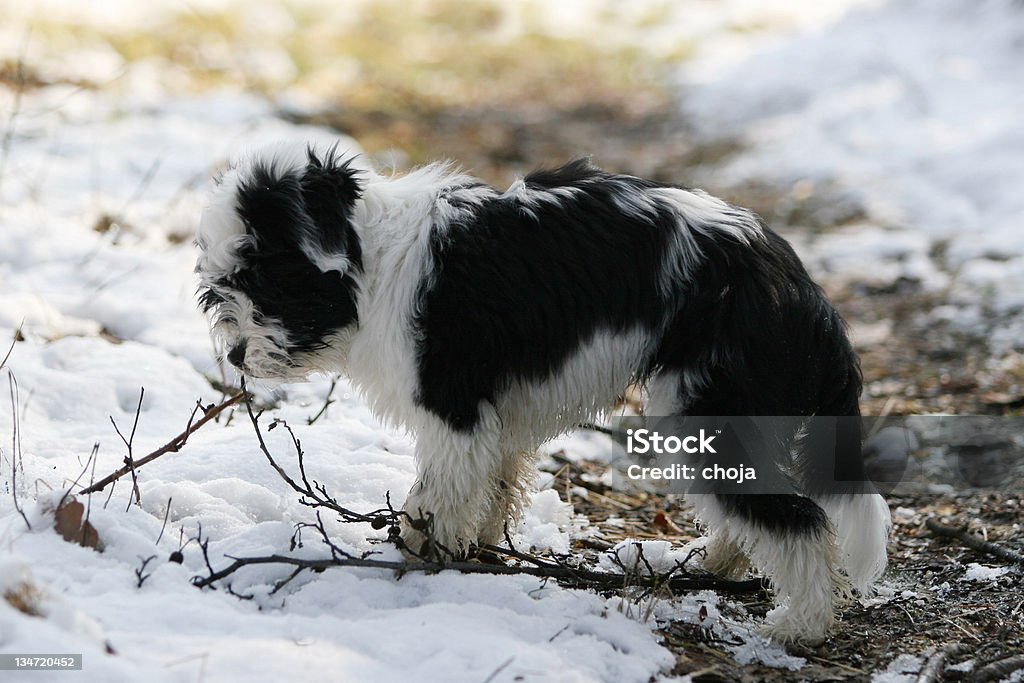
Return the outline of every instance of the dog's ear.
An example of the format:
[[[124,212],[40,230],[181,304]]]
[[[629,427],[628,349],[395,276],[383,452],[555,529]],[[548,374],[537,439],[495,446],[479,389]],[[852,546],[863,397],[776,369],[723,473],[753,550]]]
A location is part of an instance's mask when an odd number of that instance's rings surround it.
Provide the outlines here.
[[[301,191],[306,211],[316,227],[315,244],[326,256],[343,255],[349,262],[360,263],[360,258],[358,241],[351,226],[350,219],[353,207],[361,195],[362,188],[358,178],[361,171],[352,167],[353,158],[341,161],[336,145],[325,151],[321,159],[312,147],[307,148],[307,163],[300,181]]]

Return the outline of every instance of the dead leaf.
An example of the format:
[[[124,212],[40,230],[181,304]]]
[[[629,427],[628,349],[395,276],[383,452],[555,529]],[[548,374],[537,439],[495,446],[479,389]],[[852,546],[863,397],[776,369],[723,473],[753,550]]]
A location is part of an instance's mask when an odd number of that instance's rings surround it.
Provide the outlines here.
[[[83,504],[73,498],[68,498],[54,513],[55,520],[54,529],[66,540],[102,552],[104,548],[97,531],[89,521],[83,519],[85,509]]]
[[[660,510],[653,516],[652,524],[663,532],[665,533],[678,534],[682,533],[681,529],[675,524],[666,512]]]

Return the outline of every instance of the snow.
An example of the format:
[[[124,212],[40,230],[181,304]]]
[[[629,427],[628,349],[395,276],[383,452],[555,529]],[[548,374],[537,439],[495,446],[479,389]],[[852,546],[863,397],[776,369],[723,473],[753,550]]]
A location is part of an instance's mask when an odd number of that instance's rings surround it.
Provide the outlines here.
[[[26,583],[41,592],[42,618],[24,615],[0,601],[0,646],[5,651],[82,651],[92,680],[193,680],[200,669],[211,680],[273,680],[286,675],[331,676],[343,680],[483,680],[508,658],[508,675],[539,670],[551,672],[551,680],[645,680],[672,661],[644,626],[612,610],[596,595],[544,586],[537,579],[464,576],[453,573],[397,578],[381,571],[338,571],[301,577],[288,592],[271,597],[272,584],[287,575],[287,569],[266,567],[240,572],[231,585],[235,592],[257,596],[250,602],[191,587],[188,578],[203,571],[196,544],[185,547],[185,565],[170,564],[166,558],[201,525],[219,567],[226,556],[288,552],[294,522],[310,518],[257,452],[250,425],[239,417],[230,426],[212,425],[197,433],[182,452],[165,456],[139,472],[142,507],[125,509],[130,487],[121,483],[107,507],[102,494],[93,498],[90,517],[107,549],[101,554],[63,541],[49,527],[47,512],[57,494],[47,494],[78,476],[94,439],[100,441],[99,474],[116,468],[123,453],[106,418],[111,415],[123,430],[131,426],[141,383],[146,387],[134,452],[146,453],[183,428],[195,398],[214,399],[216,394],[191,363],[156,345],[127,341],[119,345],[95,338],[67,337],[49,343],[19,342],[8,364],[21,388],[20,418],[24,471],[19,473],[19,493],[33,526],[30,532],[11,508],[10,496],[3,497],[0,537],[7,551],[0,572],[3,588]],[[379,507],[390,488],[399,504],[413,475],[408,439],[382,430],[352,398],[332,407],[315,428],[300,429],[310,469],[334,494],[356,509]],[[569,512],[551,490],[538,493],[521,538],[565,551]],[[337,543],[368,551],[364,528],[335,528]],[[178,336],[193,336],[199,348],[207,333],[199,318],[176,329]],[[122,285],[119,291],[143,313],[148,303],[145,290]],[[278,411],[298,425],[316,406],[294,404]],[[149,579],[138,589],[134,571],[149,555],[156,555]],[[277,430],[266,435],[273,450],[288,453],[286,437]],[[168,529],[157,544],[164,513],[169,504]],[[315,556],[315,544],[308,544],[302,554]],[[103,654],[108,642],[119,654]],[[547,640],[566,625],[554,643]]]
[[[242,419],[200,430],[182,452],[165,456],[139,472],[142,508],[125,508],[130,486],[118,486],[108,507],[95,495],[90,517],[107,549],[101,554],[63,541],[50,528],[47,512],[58,495],[45,492],[77,477],[94,439],[101,443],[97,473],[116,469],[123,452],[106,419],[111,415],[123,430],[131,426],[141,382],[147,389],[134,445],[136,454],[146,453],[182,429],[194,399],[217,397],[198,371],[185,360],[153,345],[128,341],[117,345],[95,338],[66,337],[47,344],[19,343],[8,364],[21,386],[20,419],[24,472],[19,472],[19,491],[33,527],[29,532],[4,496],[0,538],[7,550],[0,573],[4,588],[24,582],[41,592],[42,618],[27,616],[0,602],[0,646],[6,651],[84,651],[86,667],[95,680],[192,680],[200,669],[212,680],[271,680],[289,675],[336,676],[341,680],[435,680],[482,680],[509,657],[508,674],[550,667],[554,680],[645,680],[669,661],[646,627],[607,607],[599,596],[544,586],[537,579],[463,576],[453,573],[397,579],[383,571],[340,571],[302,577],[289,592],[271,597],[272,584],[287,575],[287,569],[264,567],[239,572],[231,586],[237,593],[256,595],[252,602],[192,588],[188,578],[203,571],[196,545],[186,546],[184,566],[171,563],[166,558],[201,525],[219,567],[225,555],[257,555],[288,551],[294,522],[310,518],[257,452],[250,425]],[[357,510],[380,506],[385,490],[393,490],[399,503],[413,476],[409,440],[380,429],[352,398],[332,407],[316,428],[300,429],[310,469],[336,495]],[[565,550],[569,512],[551,490],[538,493],[521,538]],[[368,550],[364,528],[335,528],[335,541],[354,549]],[[150,578],[138,589],[134,571],[149,555],[157,555]],[[297,424],[314,409],[298,403],[278,411]],[[287,454],[289,445],[280,429],[266,435],[273,450]],[[205,324],[198,320],[176,333],[205,338]],[[170,505],[168,528],[157,543],[166,506]],[[373,546],[395,560],[398,551]],[[315,543],[299,554],[316,556]],[[547,640],[567,624],[555,643]],[[119,653],[103,654],[107,642]],[[146,306],[144,292],[135,305]]]
[[[923,658],[907,654],[902,654],[894,658],[884,671],[874,673],[871,679],[872,683],[914,683],[917,679],[917,673],[923,664]]]
[[[132,452],[145,455],[183,430],[197,400],[209,403],[221,398],[206,379],[220,376],[205,321],[195,308],[191,234],[210,175],[234,150],[259,139],[326,135],[284,123],[261,101],[230,93],[139,104],[84,91],[74,94],[72,111],[49,109],[53,91],[27,92],[0,188],[0,339],[9,340],[20,325],[26,340],[16,344],[4,371],[16,379],[19,447],[2,445],[3,496],[0,500],[0,593],[26,591],[35,598],[35,615],[16,610],[7,599],[0,601],[0,648],[5,652],[81,652],[91,681],[275,680],[300,676],[315,680],[484,680],[503,665],[501,681],[525,674],[563,681],[645,681],[671,666],[673,658],[655,639],[648,624],[629,618],[596,594],[563,589],[529,577],[465,576],[453,572],[397,578],[384,570],[340,570],[302,575],[277,594],[272,589],[291,570],[273,566],[247,567],[232,578],[231,589],[251,600],[193,587],[189,579],[205,570],[195,537],[200,529],[218,569],[234,557],[289,552],[295,523],[313,519],[259,453],[251,426],[242,413],[199,430],[180,452],[165,455],[139,470],[140,507],[128,506],[131,484],[119,481],[108,504],[106,491],[91,498],[89,517],[105,547],[102,553],[65,541],[52,530],[54,506],[72,481],[102,476],[118,468],[126,451],[109,420],[128,435],[145,386]],[[344,381],[335,389],[335,402],[313,427],[303,426],[325,400],[328,382],[323,377],[308,384],[259,389],[280,403],[271,413],[295,424],[311,475],[354,510],[381,508],[388,491],[399,506],[414,476],[410,439],[380,427]],[[567,551],[574,515],[553,490],[540,491],[513,539],[521,547]],[[366,540],[385,533],[325,520],[333,541],[346,548],[397,560],[397,549]],[[294,468],[287,434],[278,429],[265,435],[283,465]],[[17,467],[16,493],[31,526],[13,509],[10,468]],[[326,552],[309,540],[292,554],[322,558]],[[0,434],[12,435],[11,406],[5,401]],[[92,229],[105,213],[116,225],[104,233]],[[150,556],[145,580],[140,588],[136,572]],[[184,564],[167,561],[184,544]],[[100,443],[95,465],[87,461],[94,443]]]
[[[1011,567],[990,567],[982,565],[978,563],[969,563],[966,571],[963,577],[963,581],[989,582],[993,582],[1006,575],[1011,571]]]
[[[855,279],[870,285],[903,277],[919,283],[926,292],[953,287],[955,303],[968,309],[982,303],[995,307],[1011,328],[998,339],[1000,352],[1021,348],[1024,280],[1024,194],[1019,190],[1024,176],[1024,88],[1020,87],[1019,66],[1024,50],[1019,3],[1007,0],[972,3],[959,0],[907,0],[854,7],[837,21],[764,40],[755,52],[697,58],[681,73],[681,101],[701,137],[739,139],[747,148],[731,161],[707,173],[723,186],[749,181],[822,191],[839,187],[834,202],[852,197],[867,210],[867,220],[826,236],[805,253],[819,274],[843,282]],[[929,251],[942,244],[943,257]]]
[[[656,618],[665,622],[676,622],[696,625],[709,634],[722,640],[739,664],[743,665],[755,663],[790,671],[798,671],[808,662],[805,658],[791,655],[746,623],[722,615],[720,608],[722,599],[712,591],[702,591],[684,596],[673,601],[660,603],[653,608]],[[649,543],[644,543],[645,555]]]
[[[16,117],[10,89],[0,88],[3,135],[11,134],[0,169],[0,358],[19,327],[23,330],[0,379],[10,376],[20,443],[13,443],[12,405],[0,404],[0,652],[83,652],[89,681],[269,680],[467,680],[647,681],[664,675],[675,663],[651,628],[677,619],[744,642],[730,647],[736,660],[798,670],[805,662],[768,643],[740,617],[723,617],[718,595],[701,593],[658,602],[645,622],[641,608],[530,578],[455,574],[394,576],[378,569],[339,569],[305,574],[273,593],[290,570],[270,565],[238,571],[230,587],[250,600],[190,585],[206,568],[194,538],[200,529],[218,569],[235,556],[281,553],[318,557],[316,541],[290,551],[295,525],[312,516],[266,463],[243,412],[202,428],[181,451],[163,456],[139,471],[140,506],[129,506],[130,483],[91,498],[89,516],[106,548],[102,553],[65,541],[52,530],[53,507],[72,482],[105,475],[120,466],[126,451],[109,420],[128,433],[145,386],[132,452],[144,455],[182,431],[196,403],[220,400],[209,380],[222,378],[205,323],[195,307],[192,234],[210,177],[234,151],[259,140],[320,137],[330,132],[284,122],[266,100],[231,89],[183,96],[173,67],[149,60],[128,63],[106,44],[87,44],[49,55],[25,37],[24,24],[37,12],[106,30],[140,29],[179,9],[173,0],[148,3],[2,2],[0,49],[5,56],[22,49],[43,75],[111,84],[100,91],[59,84],[24,92]],[[724,186],[756,181],[863,205],[865,217],[797,245],[816,273],[836,282],[883,286],[903,278],[928,291],[953,293],[930,317],[974,330],[993,312],[1005,323],[990,335],[994,348],[1019,351],[1024,334],[1024,130],[1019,69],[1024,43],[1020,7],[1011,0],[827,0],[615,3],[575,0],[540,18],[551,31],[641,45],[653,55],[691,49],[693,57],[679,74],[680,105],[702,139],[736,137],[745,150],[704,174]],[[325,416],[306,427],[327,396],[327,377],[305,384],[257,388],[261,399],[275,403],[263,419],[285,418],[298,430],[311,474],[349,508],[380,508],[388,491],[399,506],[414,475],[410,438],[382,428],[343,380]],[[541,488],[513,538],[517,546],[565,552],[586,526],[553,490]],[[398,551],[377,542],[385,532],[324,520],[339,546],[396,560]],[[549,444],[544,452],[608,462],[615,455],[604,436],[584,431]],[[292,72],[270,39],[248,66],[286,81]],[[685,548],[646,540],[643,555],[660,572],[685,557]],[[913,680],[921,660],[903,655],[873,677],[877,681]],[[286,30],[279,5],[255,1],[248,22]],[[294,470],[287,433],[264,433],[282,464]],[[964,580],[997,581],[1000,570],[971,564]],[[629,540],[614,549],[627,566],[639,556]],[[598,6],[623,18],[597,26]],[[151,555],[143,584],[135,573]],[[184,545],[182,565],[167,559]],[[16,495],[32,529],[13,506]]]

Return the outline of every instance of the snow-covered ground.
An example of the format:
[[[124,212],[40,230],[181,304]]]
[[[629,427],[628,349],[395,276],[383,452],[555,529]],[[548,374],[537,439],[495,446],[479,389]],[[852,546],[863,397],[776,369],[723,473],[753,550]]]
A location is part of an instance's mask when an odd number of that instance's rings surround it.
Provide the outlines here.
[[[673,656],[659,645],[641,609],[524,577],[394,575],[367,569],[306,573],[275,594],[270,591],[290,570],[271,566],[239,572],[231,587],[251,600],[193,587],[188,580],[205,569],[196,543],[186,545],[183,565],[167,558],[201,528],[218,568],[232,555],[287,553],[295,525],[312,515],[267,465],[243,416],[200,429],[180,453],[167,454],[139,472],[142,507],[130,506],[128,483],[91,498],[90,519],[105,547],[102,553],[64,541],[52,529],[52,506],[70,485],[119,468],[126,452],[109,419],[130,430],[142,386],[146,393],[132,450],[144,455],[182,430],[198,398],[207,404],[221,397],[207,379],[221,377],[204,320],[195,309],[192,235],[209,177],[233,150],[257,140],[326,134],[280,121],[267,102],[231,91],[188,97],[164,89],[157,64],[123,65],[110,53],[95,48],[80,54],[37,56],[46,69],[98,73],[117,82],[100,91],[59,84],[15,94],[0,87],[3,160],[0,170],[0,359],[18,327],[23,331],[0,377],[0,593],[29,594],[33,616],[0,599],[0,652],[84,653],[86,681],[274,680],[403,681],[647,681],[672,668]],[[870,209],[869,220],[818,239],[809,254],[819,265],[858,277],[905,275],[937,290],[954,283],[964,294],[945,315],[969,318],[973,307],[994,306],[1008,315],[1024,303],[1024,94],[1017,68],[1024,53],[1024,11],[1009,0],[907,0],[815,3],[786,0],[767,13],[762,2],[691,3],[708,39],[681,78],[685,106],[704,136],[742,136],[750,148],[718,172],[724,184],[753,178],[806,188],[808,183],[835,183]],[[305,427],[326,398],[328,380],[281,387],[273,414],[297,426],[311,473],[348,507],[362,511],[380,507],[387,491],[400,504],[412,479],[411,442],[382,428],[343,383],[324,417]],[[517,536],[522,544],[565,549],[573,524],[572,511],[550,490],[540,492]],[[74,15],[84,4],[4,2],[3,53],[14,55],[25,36],[25,6]],[[721,619],[713,593],[657,605],[654,617],[696,621],[699,605],[720,629],[739,628]],[[91,22],[137,26],[156,20],[136,3],[89,3]],[[735,656],[795,669],[803,662],[747,634],[750,645]],[[358,551],[396,552],[367,541],[367,527],[333,525],[337,543]],[[651,28],[651,45],[664,45],[667,24],[691,41],[694,23],[678,9]],[[1008,350],[1024,335],[1019,326],[999,333]],[[267,434],[272,450],[288,453],[287,434]],[[931,257],[936,240],[948,241],[943,264]],[[148,577],[140,588],[136,571],[149,556]],[[752,33],[726,30],[744,24],[768,26]],[[38,674],[30,680],[65,680],[64,674]],[[593,452],[593,444],[580,442],[578,455]],[[294,552],[316,556],[316,543]],[[17,498],[31,528],[14,508]]]
[[[63,541],[52,529],[52,506],[88,464],[83,482],[118,468],[126,452],[109,419],[127,433],[132,424],[142,386],[146,391],[133,448],[140,457],[183,430],[197,398],[208,404],[220,397],[205,378],[220,376],[205,323],[194,307],[193,246],[175,237],[191,233],[209,174],[238,146],[272,137],[324,135],[277,121],[265,104],[238,96],[203,98],[111,113],[101,95],[84,91],[71,94],[77,115],[59,117],[48,92],[26,94],[4,175],[0,269],[0,333],[6,344],[20,325],[26,341],[16,344],[5,368],[17,382],[14,408],[5,400],[0,433],[13,435],[11,411],[17,412],[18,443],[2,446],[5,492],[0,505],[0,593],[32,586],[41,616],[28,616],[0,600],[0,649],[4,652],[82,652],[89,680],[277,680],[298,676],[314,680],[483,680],[504,665],[502,680],[528,674],[552,680],[646,680],[673,661],[645,626],[594,594],[563,590],[534,579],[456,575],[395,577],[381,570],[336,571],[302,577],[276,596],[269,593],[289,568],[244,571],[232,583],[233,591],[257,596],[251,601],[195,589],[188,580],[205,566],[196,543],[186,546],[183,565],[168,562],[171,553],[201,530],[219,567],[229,555],[288,553],[294,523],[313,519],[262,458],[247,419],[203,428],[180,453],[167,455],[140,471],[141,506],[125,510],[132,486],[120,482],[108,505],[106,493],[92,498],[90,519],[106,549],[101,553]],[[299,428],[313,475],[350,508],[367,511],[381,507],[389,490],[400,505],[413,475],[410,440],[381,428],[343,385],[326,415],[313,427]],[[551,490],[540,493],[519,537],[526,543],[566,548],[571,511]],[[300,426],[326,399],[327,381],[281,388],[282,407],[273,413]],[[370,546],[365,525],[332,528],[336,540],[357,551],[383,550],[383,558],[399,559],[391,546]],[[25,510],[31,529],[12,508],[11,467],[16,469],[15,493]],[[135,572],[150,555],[149,577],[140,589]],[[286,455],[290,445],[271,432],[271,447]],[[117,219],[104,233],[93,229],[105,214]],[[98,456],[91,466],[87,456],[98,441]],[[307,544],[305,555],[317,556],[317,544]],[[158,540],[169,504],[167,528]]]
[[[894,0],[857,6],[835,22],[794,35],[776,36],[760,41],[757,51],[713,51],[689,64],[682,74],[683,106],[701,136],[739,138],[746,151],[712,172],[717,184],[737,184],[746,181],[777,184],[799,199],[828,189],[865,209],[864,219],[820,237],[804,252],[825,277],[884,285],[903,277],[930,292],[948,291],[950,305],[932,314],[935,321],[948,320],[990,336],[995,353],[1024,350],[1024,105],[1020,68],[1024,60],[1024,19],[1020,3],[1013,0]],[[996,329],[980,327],[984,311],[996,316]]]

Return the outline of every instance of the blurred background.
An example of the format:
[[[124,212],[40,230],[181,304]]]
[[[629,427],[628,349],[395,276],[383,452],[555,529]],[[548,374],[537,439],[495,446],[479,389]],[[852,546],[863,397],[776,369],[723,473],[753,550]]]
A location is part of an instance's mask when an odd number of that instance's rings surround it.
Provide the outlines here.
[[[241,148],[278,139],[332,137],[389,173],[445,158],[501,187],[534,168],[588,155],[605,168],[709,191],[756,211],[791,243],[849,323],[866,378],[862,406],[876,432],[866,451],[874,471],[901,478],[909,489],[887,496],[894,520],[887,596],[844,612],[842,635],[801,665],[805,680],[913,680],[954,635],[972,648],[956,669],[959,680],[1021,651],[1020,575],[984,556],[932,538],[924,520],[936,517],[1019,551],[1024,441],[1019,417],[1024,410],[1024,2],[1019,0],[269,0],[0,0],[0,381],[6,381],[0,415],[0,526],[32,572],[98,619],[122,655],[103,658],[102,640],[80,648],[135,681],[146,666],[180,681],[179,664],[215,653],[239,671],[306,670],[313,650],[340,679],[413,680],[435,653],[464,652],[477,680],[537,679],[537,672],[616,671],[603,678],[626,681],[625,661],[642,681],[671,664],[649,662],[596,615],[485,584],[432,575],[410,593],[401,583],[326,571],[279,618],[277,597],[266,620],[188,587],[187,568],[166,562],[144,590],[132,590],[175,499],[164,547],[202,522],[220,554],[250,555],[253,548],[288,548],[293,524],[307,513],[255,452],[244,418],[209,427],[178,456],[160,460],[140,476],[144,510],[115,511],[131,494],[122,486],[108,513],[95,499],[91,517],[108,547],[103,556],[24,529],[11,505],[71,485],[91,460],[95,475],[122,465],[123,451],[109,426],[141,419],[136,452],[145,452],[181,430],[198,395],[208,402],[238,381],[219,361],[196,301],[194,234],[212,179]],[[662,552],[696,534],[691,511],[660,495],[614,490],[602,435],[584,429],[549,444],[523,547],[557,545],[596,562],[604,543],[655,538]],[[411,442],[380,427],[344,380],[318,377],[264,392],[300,431],[319,480],[353,510],[378,507],[382,491],[403,492],[412,482]],[[709,628],[723,615],[760,618],[770,605],[760,595],[683,604],[657,634],[692,680],[792,681],[794,660],[773,649],[735,650],[734,632]],[[397,623],[388,616],[438,603],[459,616],[425,632],[420,611]],[[36,646],[50,621],[32,614],[4,631]],[[317,625],[316,648],[296,638],[310,605]],[[935,427],[920,443],[890,424]],[[476,608],[497,604],[524,613],[496,619]],[[601,627],[543,632],[564,617],[567,624],[601,622]],[[227,624],[225,638],[181,626]],[[204,570],[195,544],[185,553],[192,572]],[[952,421],[922,413],[989,415]],[[150,618],[186,609],[185,620]],[[495,635],[507,625],[526,636]]]
[[[1011,0],[637,0],[506,1],[486,0],[199,1],[99,2],[1,0],[0,42],[0,197],[12,207],[32,199],[70,215],[97,234],[187,251],[207,180],[227,152],[223,141],[321,125],[349,137],[382,168],[398,170],[445,158],[499,186],[536,167],[587,155],[606,168],[705,189],[755,210],[792,241],[851,323],[866,373],[865,411],[882,415],[922,412],[1021,413],[1024,324],[1024,92],[1018,76],[1024,63],[1024,6]],[[0,314],[11,328],[25,315],[25,283],[7,270],[8,299]],[[132,336],[122,321],[102,325],[114,337]],[[205,132],[184,134],[184,121]]]

